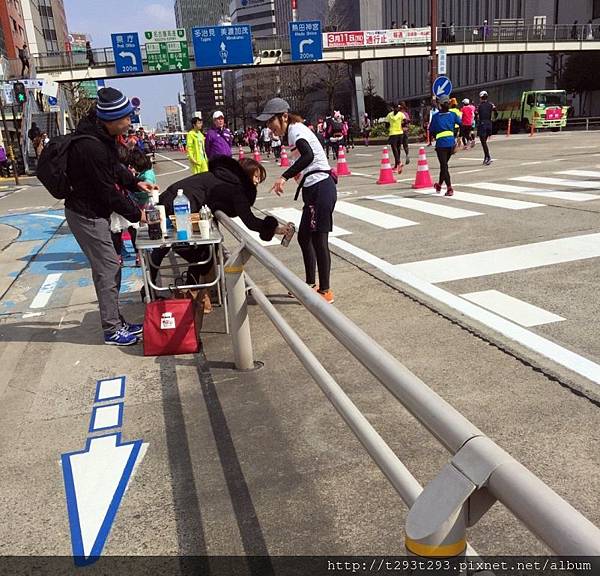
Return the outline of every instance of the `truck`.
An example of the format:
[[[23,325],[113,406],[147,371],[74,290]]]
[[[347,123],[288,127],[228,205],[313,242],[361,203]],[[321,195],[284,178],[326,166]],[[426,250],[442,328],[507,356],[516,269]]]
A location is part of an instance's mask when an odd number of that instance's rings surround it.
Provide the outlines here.
[[[496,106],[496,115],[494,119],[494,132],[507,130],[509,118],[511,122],[511,133],[517,133],[522,130],[529,131],[532,125],[537,129],[544,128],[549,128],[554,132],[566,126],[569,107],[567,103],[567,95],[565,90],[534,90],[522,92],[520,101],[514,101]]]

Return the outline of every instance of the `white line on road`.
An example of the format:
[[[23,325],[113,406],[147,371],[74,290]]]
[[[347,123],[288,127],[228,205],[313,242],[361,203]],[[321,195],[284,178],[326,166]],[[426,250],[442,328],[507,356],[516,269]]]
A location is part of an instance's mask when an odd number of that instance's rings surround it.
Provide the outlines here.
[[[299,227],[302,214],[302,211],[294,208],[275,208],[268,211],[281,220],[294,223],[297,229]],[[352,234],[351,232],[340,227],[334,225],[333,230],[330,235],[333,237]]]
[[[578,170],[568,170],[566,171],[557,172],[557,174],[561,174],[575,176],[593,178],[600,178],[600,171]]]
[[[531,327],[565,320],[564,318],[548,311],[496,290],[487,290],[465,294],[461,294],[462,297],[478,305],[522,326]]]
[[[189,170],[188,166],[178,161],[161,154],[156,153],[156,156],[158,156],[164,159],[174,163],[182,167],[182,169],[165,173],[161,173],[157,174],[157,177],[160,177],[174,174]]]
[[[450,199],[478,204],[514,210],[526,209],[546,206],[543,204],[508,199],[495,196],[491,196],[460,192],[455,190],[454,194]],[[439,197],[439,196],[434,189],[425,189],[421,190],[414,190],[419,193]]]
[[[335,211],[346,215],[369,223],[384,229],[392,229],[410,226],[419,224],[413,221],[361,206],[357,204],[343,201],[338,201],[335,207]]]
[[[597,200],[598,196],[591,194],[563,191],[544,190],[534,188],[489,182],[480,182],[471,184],[462,184],[461,186],[471,187],[484,190],[513,193],[511,194],[520,194],[558,199],[580,202],[586,201]]]
[[[374,200],[388,204],[422,212],[446,218],[453,219],[463,218],[481,215],[481,213],[466,210],[429,202],[407,198],[402,198],[395,196],[388,195],[386,196],[368,196],[367,199]]]
[[[452,281],[491,275],[592,258],[600,257],[600,234],[597,233],[509,247],[455,256],[438,258],[398,265],[398,269],[414,274],[420,278],[429,282],[436,283]]]
[[[354,153],[353,156],[370,157],[371,157],[375,154],[369,153]]]
[[[377,177],[376,176],[368,174],[356,172],[352,172],[352,176],[364,177],[373,179]]]
[[[534,183],[539,184],[581,188],[593,189],[598,187],[598,182],[592,181],[571,180],[556,178],[537,176],[522,176],[510,178],[511,180]]]
[[[453,173],[458,175],[461,174],[467,174],[479,172],[485,170],[485,168],[479,168],[481,169],[470,170],[457,172]]]
[[[546,161],[531,161],[529,162],[524,162],[520,164],[521,166],[538,165],[543,163]]]
[[[487,326],[506,337],[583,376],[596,384],[600,384],[600,365],[586,358],[540,336],[512,322],[484,309],[426,281],[421,279],[341,239],[331,238],[330,243],[379,269],[391,277],[410,286],[424,294]]]
[[[35,216],[40,217],[50,218],[62,220],[65,220],[65,217],[62,215],[44,214],[36,213],[32,213],[31,216]]]
[[[45,307],[57,285],[62,273],[54,273],[48,275],[29,307],[35,309]]]

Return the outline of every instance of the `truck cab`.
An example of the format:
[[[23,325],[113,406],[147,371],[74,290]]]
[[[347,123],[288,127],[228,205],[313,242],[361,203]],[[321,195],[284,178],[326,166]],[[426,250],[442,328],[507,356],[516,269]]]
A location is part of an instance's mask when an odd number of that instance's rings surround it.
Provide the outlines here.
[[[537,129],[546,128],[556,131],[566,126],[568,109],[566,90],[536,90],[523,92],[520,100],[498,105],[495,120],[495,130],[506,130],[509,119],[511,123],[511,132],[516,133],[522,130],[529,131],[532,125]]]

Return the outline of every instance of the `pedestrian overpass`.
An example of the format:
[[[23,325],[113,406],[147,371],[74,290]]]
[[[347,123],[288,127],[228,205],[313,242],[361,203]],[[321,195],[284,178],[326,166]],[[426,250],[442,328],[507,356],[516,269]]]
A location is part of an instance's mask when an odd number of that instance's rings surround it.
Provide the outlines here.
[[[359,31],[323,33],[323,57],[320,61],[292,62],[288,36],[281,36],[254,39],[254,60],[252,64],[222,66],[227,70],[252,66],[278,66],[345,62],[349,64],[359,64],[365,61],[430,56],[430,34],[428,29],[408,29],[428,32],[416,36],[409,40],[402,41],[402,30]],[[447,55],[531,53],[574,52],[600,50],[600,29],[596,28],[594,36],[588,37],[586,26],[555,25],[557,26],[512,24],[477,28],[471,27],[455,27],[454,36],[450,37],[447,29],[437,29],[438,45],[446,49]],[[49,55],[33,55],[33,59],[37,77],[56,82],[64,82],[178,73],[182,72],[146,72],[131,74],[116,74],[113,48],[94,48],[94,66],[90,67],[85,54],[68,52]],[[194,61],[193,44],[189,42],[190,61]],[[192,67],[183,73],[207,69],[200,67]],[[142,54],[145,68],[148,63],[143,45]],[[354,66],[355,74],[360,75],[360,66]],[[394,36],[400,37],[394,42]]]

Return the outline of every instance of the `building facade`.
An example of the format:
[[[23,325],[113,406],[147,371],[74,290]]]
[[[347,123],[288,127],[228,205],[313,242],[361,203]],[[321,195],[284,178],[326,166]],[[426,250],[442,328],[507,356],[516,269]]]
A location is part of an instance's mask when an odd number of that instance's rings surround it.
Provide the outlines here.
[[[165,106],[165,113],[167,129],[169,132],[180,131],[186,130],[183,124],[182,110],[180,105],[171,105],[169,106]]]
[[[0,3],[0,24],[4,41],[5,51],[4,55],[10,59],[14,59],[18,58],[18,49],[28,42],[25,32],[25,24],[21,4],[21,0],[6,0]]]
[[[183,113],[184,121],[187,127],[196,112],[200,112],[205,119],[211,116],[214,110],[224,106],[224,92],[222,75],[220,71],[203,71],[183,74],[184,96]],[[196,26],[211,25],[218,25],[223,19],[227,10],[222,0],[175,0],[174,8],[177,27],[186,29],[188,36],[188,43],[192,40],[191,29]]]
[[[29,51],[33,54],[54,54],[66,51],[66,45],[68,36],[67,23],[64,7],[63,0],[21,0],[21,6]]]

